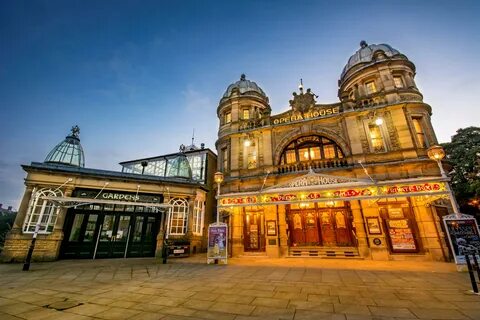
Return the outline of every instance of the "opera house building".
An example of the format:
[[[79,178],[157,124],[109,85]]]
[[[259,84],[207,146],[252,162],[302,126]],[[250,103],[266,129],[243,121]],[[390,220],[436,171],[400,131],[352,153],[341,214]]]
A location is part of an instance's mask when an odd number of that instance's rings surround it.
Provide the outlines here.
[[[314,257],[359,258],[381,260],[448,260],[449,253],[442,229],[441,217],[451,211],[447,195],[446,179],[441,177],[437,164],[427,156],[427,148],[438,143],[431,122],[432,108],[424,100],[415,83],[415,65],[402,53],[386,44],[369,45],[363,40],[358,50],[349,58],[338,79],[338,103],[321,104],[312,90],[299,87],[289,102],[290,110],[273,115],[267,94],[254,82],[242,75],[240,80],[230,85],[219,102],[217,113],[220,122],[217,142],[218,166],[224,177],[218,204],[221,215],[230,227],[230,250],[233,256],[264,255],[270,257]]]

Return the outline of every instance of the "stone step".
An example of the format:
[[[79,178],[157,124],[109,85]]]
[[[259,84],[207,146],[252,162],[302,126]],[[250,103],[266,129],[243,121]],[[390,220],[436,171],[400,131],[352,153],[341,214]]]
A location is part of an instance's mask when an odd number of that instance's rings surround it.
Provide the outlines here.
[[[357,247],[312,247],[289,247],[289,257],[310,257],[333,258],[343,258],[362,259],[359,254]]]

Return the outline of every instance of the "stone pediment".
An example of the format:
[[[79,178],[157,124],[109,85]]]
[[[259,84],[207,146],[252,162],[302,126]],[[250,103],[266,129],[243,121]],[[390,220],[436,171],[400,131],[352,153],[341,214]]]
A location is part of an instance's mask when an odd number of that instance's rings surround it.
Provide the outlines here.
[[[264,191],[273,191],[277,189],[299,188],[334,185],[344,184],[349,185],[371,185],[372,181],[364,179],[359,179],[340,176],[335,176],[315,173],[311,168],[308,173],[302,176],[292,179],[289,181],[264,189]]]

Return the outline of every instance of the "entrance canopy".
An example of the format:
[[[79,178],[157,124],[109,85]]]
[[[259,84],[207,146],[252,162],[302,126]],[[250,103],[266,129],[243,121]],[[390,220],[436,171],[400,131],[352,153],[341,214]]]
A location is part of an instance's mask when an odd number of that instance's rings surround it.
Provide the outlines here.
[[[223,208],[241,206],[254,206],[316,202],[341,201],[390,198],[414,196],[429,196],[448,195],[446,184],[448,179],[437,177],[427,177],[408,179],[381,181],[373,181],[346,177],[323,175],[311,171],[307,174],[289,181],[260,191],[224,194],[218,197],[219,202],[218,206]]]
[[[110,200],[90,198],[68,197],[61,197],[45,196],[40,198],[51,201],[57,204],[62,207],[69,208],[85,205],[92,204],[110,204],[114,205],[137,206],[150,207],[159,209],[162,208],[170,208],[173,206],[170,204],[161,203],[141,202],[126,201],[116,200]]]

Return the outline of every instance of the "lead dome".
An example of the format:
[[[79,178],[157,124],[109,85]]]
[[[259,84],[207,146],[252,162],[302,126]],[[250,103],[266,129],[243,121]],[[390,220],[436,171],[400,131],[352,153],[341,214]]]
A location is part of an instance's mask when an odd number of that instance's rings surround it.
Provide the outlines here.
[[[255,92],[266,98],[268,98],[267,97],[264,91],[253,81],[247,80],[245,74],[242,74],[239,81],[236,82],[228,86],[223,96],[223,98],[229,98],[232,94],[235,89],[237,89],[238,90],[240,94],[244,94],[248,92]]]
[[[388,58],[392,58],[397,57],[406,60],[408,60],[406,56],[396,49],[391,46],[387,44],[372,44],[368,45],[366,41],[362,40],[360,43],[360,49],[355,52],[349,59],[342,72],[340,77],[340,81],[343,81],[347,73],[355,67],[359,66],[368,65],[373,62],[374,64],[376,61],[376,53],[382,53]]]

